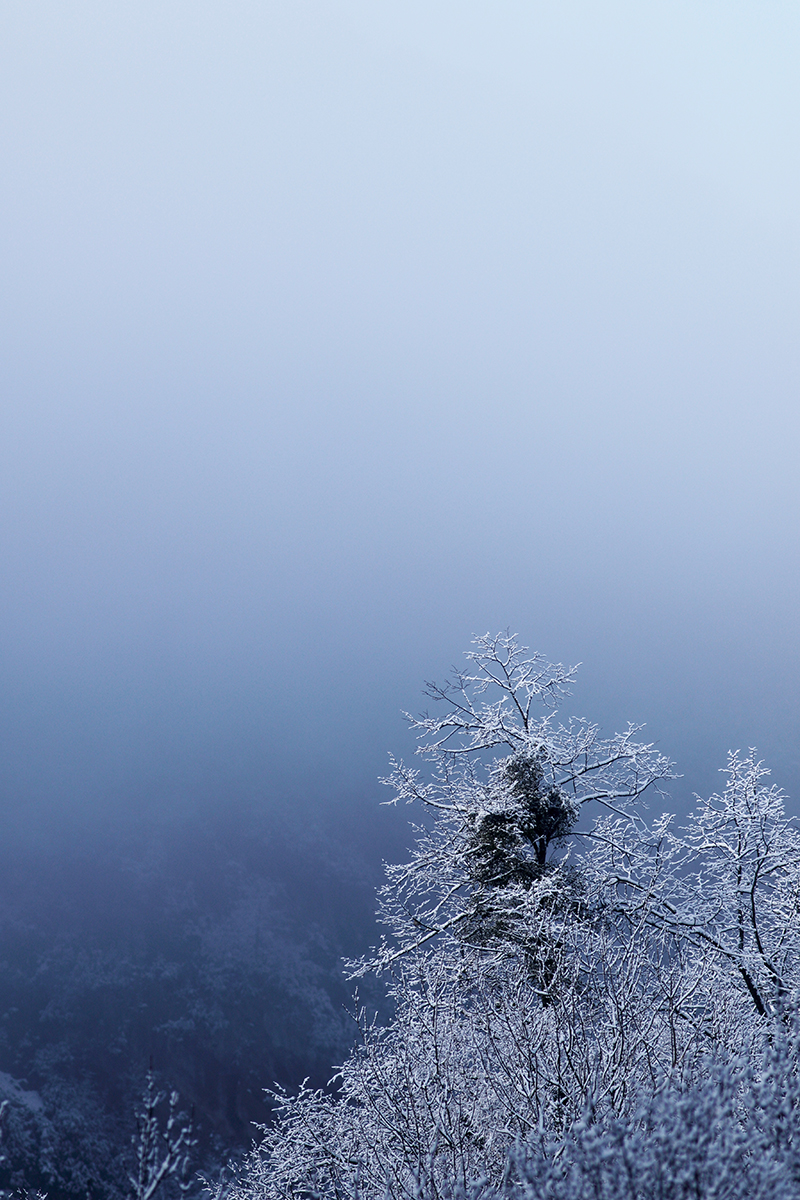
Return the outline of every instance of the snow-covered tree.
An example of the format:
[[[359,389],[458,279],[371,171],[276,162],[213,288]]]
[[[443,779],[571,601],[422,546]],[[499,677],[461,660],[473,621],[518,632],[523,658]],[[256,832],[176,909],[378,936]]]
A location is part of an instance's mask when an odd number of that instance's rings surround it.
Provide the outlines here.
[[[433,828],[419,828],[420,837],[410,863],[390,868],[381,899],[381,917],[393,934],[367,966],[381,969],[449,932],[461,945],[504,950],[508,942],[535,948],[529,909],[572,917],[580,908],[581,881],[570,865],[567,844],[583,808],[593,806],[628,817],[646,789],[671,775],[671,763],[650,745],[636,741],[641,727],[633,726],[609,739],[602,738],[597,727],[584,720],[557,721],[556,705],[567,695],[577,669],[549,663],[505,634],[478,638],[466,656],[471,669],[456,673],[444,686],[429,683],[426,693],[441,706],[441,711],[408,720],[420,739],[419,753],[429,768],[424,772],[393,760],[392,774],[384,781],[395,791],[392,802],[417,803],[434,818]]]
[[[729,976],[733,971],[744,1006],[763,1016],[781,1010],[798,981],[800,941],[796,935],[800,918],[800,837],[793,822],[786,817],[782,790],[762,782],[769,772],[751,750],[746,756],[731,752],[725,770],[729,780],[722,794],[700,801],[681,842],[688,874],[684,887],[680,915],[685,936],[693,940],[718,975]]]
[[[727,784],[721,794],[700,798],[686,828],[674,830],[672,818],[664,817],[632,838],[629,821],[599,820],[592,833],[594,848],[586,860],[611,894],[620,921],[625,913],[631,927],[658,930],[670,951],[658,972],[669,1000],[671,1029],[695,1029],[702,1043],[737,1051],[758,1033],[762,1019],[786,1013],[792,994],[800,985],[800,836],[793,821],[786,816],[783,792],[763,783],[769,772],[750,749],[747,755],[731,751],[726,768]]]
[[[234,1200],[286,1197],[445,1197],[482,1179],[500,1188],[513,1147],[571,1135],[590,1110],[593,1122],[629,1122],[667,1078],[683,1089],[701,1086],[714,1056],[754,1046],[771,1014],[783,1011],[796,982],[798,843],[777,791],[760,785],[763,770],[752,758],[731,757],[731,781],[723,796],[701,802],[688,830],[676,832],[667,816],[646,822],[642,794],[672,776],[671,762],[640,738],[637,725],[607,739],[587,720],[559,721],[557,705],[568,693],[575,671],[530,654],[510,635],[484,636],[467,655],[469,667],[442,686],[427,685],[438,711],[409,719],[419,738],[424,770],[394,762],[388,780],[397,800],[422,806],[417,845],[408,863],[388,868],[379,911],[389,933],[368,957],[350,966],[354,978],[374,970],[384,975],[395,1004],[395,1019],[382,1029],[359,1014],[361,1042],[338,1072],[336,1095],[308,1090],[278,1097],[281,1118],[249,1160]]]

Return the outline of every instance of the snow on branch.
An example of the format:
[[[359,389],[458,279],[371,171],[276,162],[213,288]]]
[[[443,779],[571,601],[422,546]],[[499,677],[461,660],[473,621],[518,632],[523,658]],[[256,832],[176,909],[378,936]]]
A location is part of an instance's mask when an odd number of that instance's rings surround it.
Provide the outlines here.
[[[136,1162],[136,1174],[129,1176],[131,1187],[130,1200],[153,1200],[164,1183],[171,1178],[177,1178],[181,1192],[188,1189],[187,1176],[191,1152],[196,1142],[192,1135],[192,1123],[180,1115],[177,1109],[179,1098],[177,1091],[171,1091],[166,1123],[162,1131],[158,1110],[165,1097],[157,1088],[152,1068],[147,1074],[141,1109],[137,1116],[138,1133],[134,1139]]]

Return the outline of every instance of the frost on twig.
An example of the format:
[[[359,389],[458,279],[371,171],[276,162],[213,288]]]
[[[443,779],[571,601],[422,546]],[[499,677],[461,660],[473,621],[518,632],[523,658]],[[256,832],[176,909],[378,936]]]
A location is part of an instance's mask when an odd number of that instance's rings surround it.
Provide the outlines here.
[[[137,1115],[137,1133],[134,1137],[136,1173],[129,1176],[131,1187],[130,1200],[152,1200],[165,1182],[171,1179],[176,1181],[181,1192],[187,1191],[190,1185],[188,1176],[191,1153],[196,1141],[192,1135],[192,1122],[177,1111],[179,1096],[175,1090],[170,1093],[166,1121],[162,1130],[159,1108],[167,1095],[157,1089],[154,1073],[151,1068],[148,1072],[140,1110]]]

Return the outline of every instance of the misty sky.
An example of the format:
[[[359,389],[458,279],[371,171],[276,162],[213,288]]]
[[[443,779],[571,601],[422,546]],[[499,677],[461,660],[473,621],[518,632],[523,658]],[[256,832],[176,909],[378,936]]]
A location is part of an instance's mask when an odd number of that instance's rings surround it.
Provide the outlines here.
[[[0,9],[2,272],[0,466],[3,697],[0,707],[0,774],[5,820],[42,828],[154,805],[376,802],[387,749],[408,749],[400,709],[419,709],[424,678],[442,678],[476,633],[510,627],[553,658],[585,663],[573,708],[606,728],[638,720],[687,774],[677,791],[714,788],[727,748],[756,744],[779,782],[800,798],[798,368],[800,185],[800,8],[787,0],[530,2],[182,0],[7,0]]]

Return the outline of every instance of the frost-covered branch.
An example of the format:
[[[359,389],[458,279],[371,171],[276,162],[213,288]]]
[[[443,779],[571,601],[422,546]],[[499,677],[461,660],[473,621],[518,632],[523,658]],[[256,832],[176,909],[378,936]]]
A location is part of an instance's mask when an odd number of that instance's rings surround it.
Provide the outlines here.
[[[154,1073],[151,1069],[147,1075],[141,1110],[137,1115],[137,1135],[134,1139],[136,1162],[136,1174],[129,1176],[131,1187],[131,1200],[153,1200],[163,1184],[172,1177],[177,1178],[182,1191],[188,1186],[186,1179],[192,1149],[195,1144],[192,1134],[192,1124],[177,1112],[179,1097],[177,1092],[171,1091],[165,1126],[162,1131],[158,1109],[166,1095],[157,1089]]]

